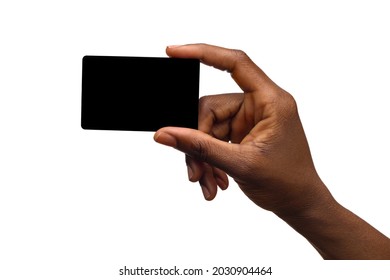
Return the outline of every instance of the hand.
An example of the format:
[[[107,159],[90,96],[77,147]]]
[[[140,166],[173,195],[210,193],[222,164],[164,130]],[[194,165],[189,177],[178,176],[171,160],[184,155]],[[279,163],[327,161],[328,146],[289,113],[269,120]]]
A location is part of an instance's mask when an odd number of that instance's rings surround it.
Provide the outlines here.
[[[156,132],[155,141],[173,147],[185,153],[189,179],[194,182],[199,181],[206,199],[211,200],[216,196],[218,184],[222,190],[228,187],[227,174],[234,179],[245,194],[255,203],[261,207],[270,211],[296,213],[316,204],[327,191],[317,174],[313,164],[308,144],[299,118],[296,104],[292,96],[278,86],[257,66],[251,60],[243,51],[202,44],[167,47],[167,54],[172,57],[200,59],[202,63],[230,72],[232,77],[244,93],[207,96],[200,99],[199,120],[198,130],[174,127],[165,127]]]
[[[167,54],[172,57],[197,58],[206,64],[231,73],[232,77],[244,92],[236,94],[222,94],[200,98],[198,130],[175,127],[165,127],[157,131],[154,137],[157,142],[178,149],[186,154],[186,160],[190,180],[194,182],[199,181],[206,199],[211,200],[216,196],[218,185],[222,190],[228,187],[228,175],[232,177],[247,196],[260,207],[272,211],[286,222],[310,242],[323,258],[330,259],[390,259],[390,239],[359,217],[337,203],[317,174],[311,156],[309,148],[293,97],[270,80],[260,68],[256,66],[244,52],[202,44],[168,47]]]

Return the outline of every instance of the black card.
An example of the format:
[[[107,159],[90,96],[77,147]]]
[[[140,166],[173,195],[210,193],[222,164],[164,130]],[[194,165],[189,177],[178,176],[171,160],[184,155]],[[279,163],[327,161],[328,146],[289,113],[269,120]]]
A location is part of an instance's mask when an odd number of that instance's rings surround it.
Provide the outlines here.
[[[82,67],[82,94],[81,125],[83,129],[108,130],[151,131],[155,131],[164,126],[173,126],[193,128],[197,129],[198,119],[200,61],[196,59],[166,58],[160,57],[135,57],[101,56],[84,56]]]

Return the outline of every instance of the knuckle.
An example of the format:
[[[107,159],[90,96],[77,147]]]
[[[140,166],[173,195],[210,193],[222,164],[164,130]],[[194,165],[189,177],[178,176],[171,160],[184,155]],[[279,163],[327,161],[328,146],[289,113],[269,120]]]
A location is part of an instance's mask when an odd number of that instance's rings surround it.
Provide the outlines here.
[[[239,49],[232,49],[232,51],[233,55],[237,58],[236,59],[240,60],[244,60],[248,59],[248,55],[243,51]]]
[[[290,93],[283,91],[283,92],[278,100],[279,114],[282,119],[294,119],[297,115],[298,117],[298,112],[297,103],[295,99]]]
[[[210,96],[202,96],[199,100],[199,107],[202,111],[202,109],[207,109],[210,105],[210,101],[211,101],[209,97]]]
[[[282,89],[278,88],[266,97],[263,97],[263,101],[274,115],[282,120],[287,120],[293,118],[298,115],[297,103],[294,97],[289,93]]]
[[[290,94],[286,92],[286,93],[284,97],[284,104],[285,108],[288,112],[293,113],[295,114],[297,111],[297,104],[295,98]]]
[[[200,117],[203,118],[206,116],[209,116],[211,113],[212,118],[215,119],[215,111],[214,111],[217,106],[216,105],[216,100],[214,96],[202,96],[199,100],[199,109]]]
[[[246,53],[246,52],[243,51],[238,49],[234,49],[230,51],[232,51],[232,55],[231,56],[233,59],[234,66],[238,66],[239,65],[245,69],[245,71],[253,71],[253,63],[252,61]]]

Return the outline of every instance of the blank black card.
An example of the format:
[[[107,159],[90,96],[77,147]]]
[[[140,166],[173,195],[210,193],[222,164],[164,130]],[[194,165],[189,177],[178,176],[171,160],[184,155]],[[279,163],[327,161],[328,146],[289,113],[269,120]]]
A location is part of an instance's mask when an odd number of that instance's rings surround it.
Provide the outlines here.
[[[108,130],[151,131],[155,131],[164,126],[173,126],[193,128],[197,129],[198,119],[199,85],[199,78],[200,64],[198,59],[167,58],[157,57],[89,56],[83,56],[82,71],[82,94],[81,125],[83,129]]]

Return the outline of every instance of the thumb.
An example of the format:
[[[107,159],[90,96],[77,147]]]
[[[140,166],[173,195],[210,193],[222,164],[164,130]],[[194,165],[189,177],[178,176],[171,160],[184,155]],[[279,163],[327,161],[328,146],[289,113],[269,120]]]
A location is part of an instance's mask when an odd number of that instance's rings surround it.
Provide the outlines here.
[[[238,144],[232,144],[217,139],[201,131],[192,129],[177,127],[164,127],[157,131],[154,136],[154,140],[158,143],[169,146],[181,151],[190,156],[196,159],[207,163],[224,171],[230,175],[235,174],[234,169],[237,169],[237,166],[241,166],[240,148]]]

